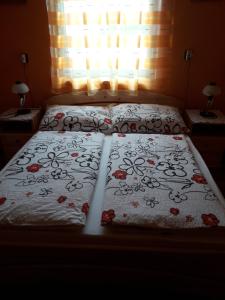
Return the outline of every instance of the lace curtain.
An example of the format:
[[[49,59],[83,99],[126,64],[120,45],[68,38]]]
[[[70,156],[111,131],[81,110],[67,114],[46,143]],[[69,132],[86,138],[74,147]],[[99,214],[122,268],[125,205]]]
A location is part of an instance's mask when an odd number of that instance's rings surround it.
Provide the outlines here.
[[[170,52],[172,41],[172,0],[46,0],[48,13],[50,40],[52,88],[55,93],[86,91],[90,94],[94,94],[98,89],[108,89],[111,94],[116,94],[118,90],[125,90],[132,94],[137,94],[138,90],[149,89],[157,91],[169,75],[170,65]]]

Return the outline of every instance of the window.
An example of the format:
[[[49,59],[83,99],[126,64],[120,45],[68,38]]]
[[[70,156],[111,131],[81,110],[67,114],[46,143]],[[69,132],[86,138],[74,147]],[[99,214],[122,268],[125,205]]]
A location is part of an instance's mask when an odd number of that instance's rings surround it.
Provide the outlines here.
[[[58,93],[85,90],[90,94],[100,89],[107,88],[113,95],[119,90],[125,90],[135,95],[139,89],[156,89],[161,84],[168,74],[171,39],[172,16],[171,12],[172,0],[51,0],[47,0],[50,37],[50,45],[52,64],[52,84],[54,92]]]

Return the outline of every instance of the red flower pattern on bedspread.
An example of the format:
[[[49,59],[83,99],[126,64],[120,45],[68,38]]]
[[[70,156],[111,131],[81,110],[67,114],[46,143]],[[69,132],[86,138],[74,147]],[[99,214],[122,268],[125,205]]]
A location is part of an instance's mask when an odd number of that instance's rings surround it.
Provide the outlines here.
[[[61,112],[60,114],[60,112],[55,115],[55,119],[59,120],[60,119],[64,117],[65,115],[65,114]]]
[[[89,205],[86,201],[82,206],[82,211],[86,216],[88,213],[89,209]]]
[[[42,166],[39,164],[33,164],[26,167],[26,168],[28,172],[30,172],[34,173],[39,171],[39,170]]]
[[[5,203],[6,199],[5,197],[0,197],[0,205],[3,205]]]
[[[155,165],[155,161],[154,161],[150,159],[147,160],[148,164],[153,165]]]
[[[79,155],[79,153],[77,152],[75,152],[70,155],[73,157],[78,157]]]
[[[173,139],[179,141],[177,140],[182,140],[184,139],[180,136],[173,136]]]
[[[136,123],[132,123],[130,126],[131,131],[137,130],[136,129],[136,125],[137,127]]]
[[[112,177],[113,175],[116,179],[125,180],[126,180],[127,172],[122,170],[116,170],[113,174],[112,172]]]
[[[73,202],[69,202],[71,203],[68,203],[68,208],[75,208],[76,207],[74,203]]]
[[[177,215],[179,214],[179,209],[177,208],[170,208],[170,213],[176,216]]]
[[[107,118],[105,118],[104,121],[105,124],[110,124],[108,125],[112,124],[112,123],[111,119]]]
[[[59,204],[60,202],[60,204],[66,201],[67,197],[65,196],[60,196],[57,200]]]
[[[115,217],[116,216],[114,210],[112,209],[108,209],[110,210],[104,211],[102,213],[102,219],[101,221],[102,225],[106,225],[107,224],[112,223],[112,222]]]
[[[219,220],[218,219],[214,214],[210,213],[208,214],[202,214],[202,217],[201,215],[204,224],[212,227],[215,226],[217,226],[219,224]]]
[[[136,208],[141,205],[140,204],[138,201],[132,201],[131,204],[134,208]]]
[[[194,174],[191,179],[197,183],[200,184],[207,184],[207,182],[205,178],[205,177],[200,174]]]
[[[193,222],[194,218],[193,219],[192,215],[187,215],[186,218],[186,222],[189,223]]]
[[[28,198],[29,197],[34,194],[33,193],[33,192],[28,192],[25,194]]]

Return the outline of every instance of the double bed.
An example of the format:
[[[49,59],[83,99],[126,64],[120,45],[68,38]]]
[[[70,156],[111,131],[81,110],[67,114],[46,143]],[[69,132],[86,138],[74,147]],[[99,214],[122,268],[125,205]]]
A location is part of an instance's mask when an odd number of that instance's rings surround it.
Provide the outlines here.
[[[178,112],[181,106],[178,100],[170,97],[145,92],[137,98],[126,96],[114,97],[101,93],[91,99],[85,95],[75,96],[56,96],[49,100],[47,109],[40,125],[40,130],[24,146],[1,171],[0,178],[0,252],[5,258],[1,265],[1,277],[7,281],[13,275],[18,280],[27,279],[30,269],[37,278],[40,273],[47,278],[54,276],[54,269],[64,278],[71,272],[78,282],[89,281],[123,281],[139,283],[150,279],[157,286],[159,278],[164,278],[167,284],[177,280],[180,290],[189,289],[184,284],[185,278],[194,283],[197,289],[207,289],[205,283],[210,283],[214,294],[223,292],[225,245],[224,235],[225,217],[225,201],[206,165],[188,135],[188,130]]]

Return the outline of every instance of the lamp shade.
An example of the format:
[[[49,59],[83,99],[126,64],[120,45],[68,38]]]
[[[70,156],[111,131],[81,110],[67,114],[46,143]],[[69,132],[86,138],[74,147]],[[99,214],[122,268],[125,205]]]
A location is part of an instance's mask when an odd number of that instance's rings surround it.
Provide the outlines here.
[[[25,83],[18,81],[16,83],[12,85],[11,89],[12,93],[19,94],[27,94],[25,93],[29,92],[29,88]]]
[[[220,94],[221,93],[221,89],[220,87],[215,84],[217,83],[210,83],[204,87],[202,91],[202,93],[206,96],[210,97],[210,96],[212,97]]]

